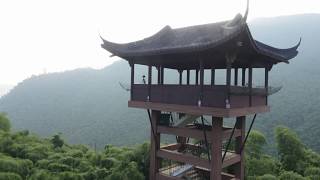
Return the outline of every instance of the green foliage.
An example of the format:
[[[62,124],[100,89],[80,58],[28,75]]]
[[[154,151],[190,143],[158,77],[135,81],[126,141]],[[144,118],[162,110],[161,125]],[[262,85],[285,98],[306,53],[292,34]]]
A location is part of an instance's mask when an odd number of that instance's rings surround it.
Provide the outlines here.
[[[304,173],[304,176],[309,178],[311,180],[319,180],[320,178],[320,167],[310,167],[306,169]]]
[[[61,148],[63,146],[64,142],[61,138],[60,135],[56,134],[56,136],[55,134],[51,140],[52,144],[53,144],[54,148]]]
[[[246,172],[247,176],[260,176],[266,174],[268,174],[277,175],[279,171],[279,164],[276,160],[269,156],[265,156],[258,159],[256,158],[250,158],[250,157],[246,159]]]
[[[264,174],[266,175],[260,176],[256,179],[258,180],[277,180],[277,177],[273,175],[269,174]]]
[[[149,153],[149,144],[146,143],[139,146],[130,148],[126,147],[122,148],[113,146],[107,146],[104,152],[94,152],[85,146],[81,145],[66,145],[59,135],[55,135],[51,140],[43,139],[33,136],[27,131],[17,132],[13,133],[2,131],[0,133],[0,178],[5,179],[17,179],[44,180],[84,180],[117,179],[124,179],[141,180],[145,179],[144,173],[148,175]]]
[[[280,174],[282,175],[279,176],[279,180],[308,180],[299,174],[291,171],[286,171]]]
[[[8,172],[0,172],[0,180],[22,180],[21,176],[17,175],[19,174]]]
[[[24,160],[16,159],[9,157],[2,157],[0,160],[0,172],[9,172],[18,174],[22,177],[26,177],[31,171],[31,169],[33,166],[32,162],[28,160]]]
[[[305,149],[305,155],[304,159],[308,166],[320,167],[320,154],[319,154],[315,152],[310,149]]]
[[[301,173],[303,173],[303,169],[305,165],[304,163],[305,153],[305,148],[304,146],[299,139],[296,133],[295,133],[288,128],[284,127],[277,127],[275,131],[276,140],[278,151],[278,153],[279,157],[284,169],[288,171],[293,171]]]
[[[247,141],[246,146],[246,152],[250,157],[255,158],[259,158],[261,156],[263,148],[266,144],[266,140],[264,135],[260,132],[253,130],[250,134]]]
[[[35,169],[35,172],[30,176],[30,180],[59,180],[59,178],[55,175],[45,170]]]
[[[80,175],[76,173],[72,172],[64,171],[66,172],[59,173],[58,178],[59,176],[59,180],[84,180],[84,178]]]
[[[149,163],[150,145],[147,143],[132,147],[118,147],[110,145],[106,145],[104,150],[96,152],[89,148],[83,145],[71,145],[65,144],[63,139],[59,136],[51,139],[42,139],[29,133],[28,131],[14,132],[10,132],[0,131],[0,178],[8,180],[14,179],[47,180],[145,180],[149,177]],[[246,179],[251,180],[271,180],[276,179],[285,180],[289,179],[298,180],[319,180],[320,174],[320,155],[303,145],[299,140],[296,134],[287,128],[279,127],[276,131],[277,145],[279,152],[279,160],[267,154],[264,150],[266,145],[266,140],[263,134],[257,131],[253,131],[247,142],[246,148]],[[288,163],[299,162],[292,172]],[[293,157],[293,161],[287,161],[287,157]],[[53,139],[61,141],[55,144]]]
[[[0,113],[0,130],[7,132],[10,131],[11,125],[9,120],[6,114],[4,113]]]
[[[127,162],[122,162],[111,174],[107,179],[108,180],[143,180],[145,179],[144,175],[140,172],[139,171],[136,163],[135,162],[125,163]]]
[[[67,165],[58,163],[52,163],[48,165],[48,170],[50,170],[52,172],[58,172],[71,171],[71,167]]]

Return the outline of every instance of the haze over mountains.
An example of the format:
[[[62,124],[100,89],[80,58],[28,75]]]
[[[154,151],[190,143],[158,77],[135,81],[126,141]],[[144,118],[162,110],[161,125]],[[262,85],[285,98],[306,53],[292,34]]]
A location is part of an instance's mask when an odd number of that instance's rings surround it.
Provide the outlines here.
[[[10,91],[10,89],[14,86],[8,85],[0,85],[0,97],[4,95]]]
[[[126,61],[121,60],[101,70],[81,69],[60,73],[54,73],[31,77],[18,84],[11,92],[0,99],[0,111],[7,112],[13,124],[16,129],[26,129],[44,136],[50,136],[55,133],[62,132],[64,137],[72,143],[80,143],[92,145],[96,143],[100,148],[106,144],[129,145],[140,143],[149,139],[149,126],[146,111],[127,108],[128,93],[119,86],[119,82],[128,83],[130,78],[129,67]],[[249,23],[253,35],[256,39],[275,46],[284,48],[293,46],[302,36],[302,41],[297,58],[293,59],[289,65],[285,64],[275,65],[270,74],[270,85],[282,85],[284,89],[271,97],[269,102],[272,108],[269,114],[258,115],[255,128],[263,131],[271,139],[273,135],[272,129],[277,125],[286,125],[297,131],[306,144],[320,152],[320,142],[313,138],[320,137],[319,113],[320,105],[320,85],[319,60],[320,54],[318,46],[320,39],[320,14],[307,14],[273,18],[258,19]],[[169,81],[176,81],[177,72],[169,72]],[[137,73],[137,78],[146,73],[146,68],[141,68]],[[257,83],[261,72],[254,71],[259,77],[254,76]]]

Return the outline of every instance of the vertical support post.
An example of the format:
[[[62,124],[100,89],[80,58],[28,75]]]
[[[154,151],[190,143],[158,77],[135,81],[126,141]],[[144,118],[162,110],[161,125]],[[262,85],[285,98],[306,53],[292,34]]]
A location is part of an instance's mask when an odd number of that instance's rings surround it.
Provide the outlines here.
[[[222,164],[222,140],[223,122],[223,118],[217,117],[212,117],[212,127],[211,134],[210,134],[212,138],[211,147],[211,163],[210,180],[221,180]]]
[[[227,98],[225,98],[229,101],[225,103],[230,103],[230,99],[231,85],[231,62],[230,64],[229,60],[227,60],[227,66],[226,73],[226,77],[227,93]]]
[[[198,74],[199,76],[199,69],[196,69],[195,72],[196,73],[195,78],[195,84],[198,85],[199,84],[198,80],[199,80]]]
[[[249,70],[249,74],[248,76],[249,80],[248,78],[249,83],[248,81],[249,85],[249,106],[252,106],[252,66],[250,65]]]
[[[153,128],[155,131],[155,137],[152,133],[154,133],[151,131],[151,139],[150,160],[149,179],[155,180],[156,179],[156,175],[159,171],[160,165],[160,160],[157,156],[157,151],[159,150],[160,146],[160,135],[161,134],[157,133],[157,126],[159,122],[160,118],[161,111],[152,110],[151,120]]]
[[[269,77],[268,72],[269,72],[268,68],[265,68],[265,84],[266,98],[266,105],[268,105],[268,85],[269,87],[268,82]]]
[[[211,70],[211,84],[212,86],[215,85],[215,70],[213,67]]]
[[[130,95],[130,99],[133,100],[133,95],[134,81],[134,64],[132,63],[130,63],[131,69],[131,82]]]
[[[158,71],[157,79],[157,83],[158,85],[161,84],[161,71],[160,66],[157,66],[157,73]]]
[[[231,86],[231,73],[232,63],[235,61],[236,57],[236,53],[234,52],[230,53],[227,53],[225,57],[226,59],[226,76],[227,92],[225,103],[227,109],[230,109],[231,108],[230,105]]]
[[[190,83],[190,70],[187,70],[187,85],[191,84]]]
[[[161,69],[161,83],[163,86],[164,82],[164,67],[162,65],[160,69]]]
[[[234,165],[234,173],[236,178],[242,180],[244,180],[245,168],[245,154],[243,150],[241,153],[241,148],[245,138],[245,125],[246,117],[244,116],[239,116],[241,117],[237,117],[236,124],[236,128],[240,130],[241,134],[240,136],[235,139],[235,149],[236,153],[240,155],[241,157],[241,158],[240,162]]]
[[[246,76],[245,78],[246,74],[246,68],[242,68],[242,86],[245,86],[245,82]]]
[[[178,70],[179,74],[179,85],[182,85],[182,76],[183,70]]]
[[[147,100],[150,101],[151,99],[151,92],[152,78],[152,67],[150,64],[148,67],[148,95]]]
[[[204,66],[203,62],[204,63],[202,59],[200,59],[200,94],[199,98],[200,102],[198,105],[202,106],[201,105],[203,99],[203,95],[204,81]]]
[[[234,85],[237,86],[238,84],[238,68],[235,68],[234,71]]]

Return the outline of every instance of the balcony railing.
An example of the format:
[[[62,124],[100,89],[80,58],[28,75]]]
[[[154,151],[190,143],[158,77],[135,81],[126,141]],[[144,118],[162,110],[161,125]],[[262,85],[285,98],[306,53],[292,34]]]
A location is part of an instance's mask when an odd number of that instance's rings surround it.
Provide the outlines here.
[[[248,87],[236,86],[231,86],[229,91],[228,90],[226,85],[204,85],[202,92],[202,99],[201,96],[201,86],[193,85],[151,85],[149,90],[149,85],[139,84],[134,84],[131,88],[132,94],[131,101],[140,101],[160,103],[169,104],[174,104],[195,106],[199,106],[199,101],[201,98],[201,106],[206,107],[227,108],[226,103],[226,99],[229,97],[230,108],[238,108],[254,106],[262,106],[266,105],[267,101],[267,97],[268,93],[265,88],[252,88],[251,92]],[[228,92],[230,92],[229,96]]]

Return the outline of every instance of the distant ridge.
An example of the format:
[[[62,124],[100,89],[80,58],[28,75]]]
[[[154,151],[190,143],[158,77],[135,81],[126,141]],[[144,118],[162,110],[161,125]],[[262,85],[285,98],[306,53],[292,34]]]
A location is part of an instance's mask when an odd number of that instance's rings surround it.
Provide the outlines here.
[[[12,120],[13,126],[17,129],[28,129],[41,135],[48,136],[60,131],[71,143],[96,144],[102,148],[104,144],[131,145],[148,140],[150,132],[146,112],[135,109],[129,109],[126,104],[130,94],[120,87],[119,82],[129,84],[129,65],[123,61],[118,61],[102,70],[86,69],[79,69],[71,71],[41,75],[27,79],[18,85],[8,94],[0,99],[0,111],[6,111]],[[320,142],[313,139],[320,136],[320,126],[319,122],[320,112],[320,75],[319,71],[320,63],[320,51],[318,43],[320,42],[320,14],[307,14],[272,18],[265,18],[253,20],[249,24],[253,34],[257,39],[280,48],[293,45],[302,36],[302,41],[299,56],[288,65],[282,64],[274,68],[270,74],[270,84],[277,86],[282,85],[284,89],[270,98],[271,112],[257,117],[255,127],[266,134],[269,140],[273,139],[273,132],[265,130],[281,124],[288,126],[296,131],[306,144],[316,150],[320,152]],[[147,72],[147,68],[138,67],[136,79],[140,81],[140,77]],[[177,72],[169,72],[167,81],[177,82]]]
[[[0,85],[0,97],[1,97],[9,92],[13,87],[12,85]]]

